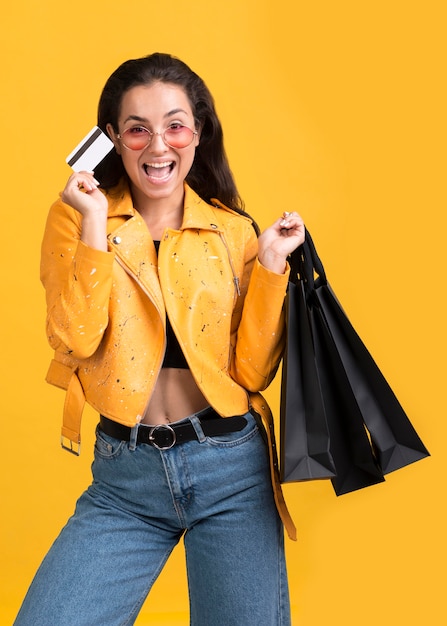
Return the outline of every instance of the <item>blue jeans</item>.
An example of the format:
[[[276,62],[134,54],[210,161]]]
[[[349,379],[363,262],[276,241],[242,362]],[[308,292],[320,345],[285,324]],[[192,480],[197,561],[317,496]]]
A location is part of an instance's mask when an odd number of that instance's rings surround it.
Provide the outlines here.
[[[38,571],[16,619],[15,626],[126,626],[134,623],[144,601],[175,545],[184,535],[190,602],[191,622],[192,626],[290,626],[290,614],[282,528],[273,499],[266,447],[252,414],[246,414],[248,422],[242,431],[212,438],[203,436],[198,414],[189,417],[200,440],[183,443],[162,451],[145,444],[136,445],[109,437],[98,428],[93,467],[93,483],[79,499],[75,512],[53,545]]]

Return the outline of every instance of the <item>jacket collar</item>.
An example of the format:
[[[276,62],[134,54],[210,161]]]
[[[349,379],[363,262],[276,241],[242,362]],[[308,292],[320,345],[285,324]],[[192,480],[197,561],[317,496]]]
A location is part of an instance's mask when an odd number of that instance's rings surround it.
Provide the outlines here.
[[[219,232],[223,231],[222,218],[225,212],[237,215],[236,213],[216,200],[214,206],[210,205],[200,198],[196,192],[191,189],[187,183],[185,183],[184,214],[181,230],[192,229],[211,230],[215,232]],[[127,181],[123,180],[118,186],[108,192],[109,206],[108,214],[109,218],[118,217],[134,217],[137,212],[133,205],[131,194],[128,185]]]

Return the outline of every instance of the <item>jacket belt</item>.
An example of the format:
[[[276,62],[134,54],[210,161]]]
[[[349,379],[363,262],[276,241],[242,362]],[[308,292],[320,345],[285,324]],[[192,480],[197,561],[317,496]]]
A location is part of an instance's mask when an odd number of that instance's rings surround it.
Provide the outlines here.
[[[78,456],[80,453],[81,437],[80,433],[81,429],[81,420],[85,402],[85,395],[77,374],[73,372],[70,377],[65,398],[63,417],[63,422],[61,432],[61,442],[62,448]]]
[[[297,533],[296,528],[288,510],[283,493],[279,476],[279,467],[276,446],[273,416],[269,407],[262,395],[259,393],[251,393],[250,397],[251,411],[259,416],[264,427],[268,444],[270,467],[270,471],[274,497],[278,512],[290,539],[296,541],[297,539]]]

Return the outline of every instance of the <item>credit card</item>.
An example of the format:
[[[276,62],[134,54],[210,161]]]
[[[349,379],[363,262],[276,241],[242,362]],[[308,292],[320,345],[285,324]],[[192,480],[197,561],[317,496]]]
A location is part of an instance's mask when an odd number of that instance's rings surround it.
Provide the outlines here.
[[[96,125],[66,158],[67,163],[75,172],[84,171],[92,172],[95,168],[113,148],[114,144],[104,132]]]

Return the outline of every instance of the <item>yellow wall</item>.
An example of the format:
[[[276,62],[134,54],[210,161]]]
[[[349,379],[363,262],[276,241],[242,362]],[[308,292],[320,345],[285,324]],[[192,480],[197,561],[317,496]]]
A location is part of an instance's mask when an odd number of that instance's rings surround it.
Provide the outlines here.
[[[59,431],[63,394],[43,381],[50,355],[44,335],[44,296],[38,279],[39,245],[47,210],[70,173],[63,159],[94,123],[98,96],[106,77],[125,59],[158,50],[179,55],[205,78],[215,96],[224,125],[229,156],[248,209],[264,227],[284,210],[299,209],[315,239],[335,291],[399,397],[433,457],[391,475],[385,484],[336,499],[329,482],[288,485],[285,491],[299,529],[300,541],[287,544],[294,620],[300,626],[436,625],[445,623],[445,453],[447,442],[445,388],[446,316],[445,312],[446,186],[445,15],[441,15],[442,0],[335,0],[288,0],[277,4],[268,0],[172,0],[168,3],[91,1],[25,0],[3,6],[1,21],[1,176],[2,180],[1,297],[1,483],[0,626],[9,625],[36,568],[88,479],[95,414],[87,412],[84,424],[84,450],[80,459],[59,451]],[[186,624],[187,599],[182,552],[177,551],[158,583],[137,624]],[[277,380],[268,397],[277,410],[279,389]],[[162,612],[167,607],[179,617],[165,622]]]

